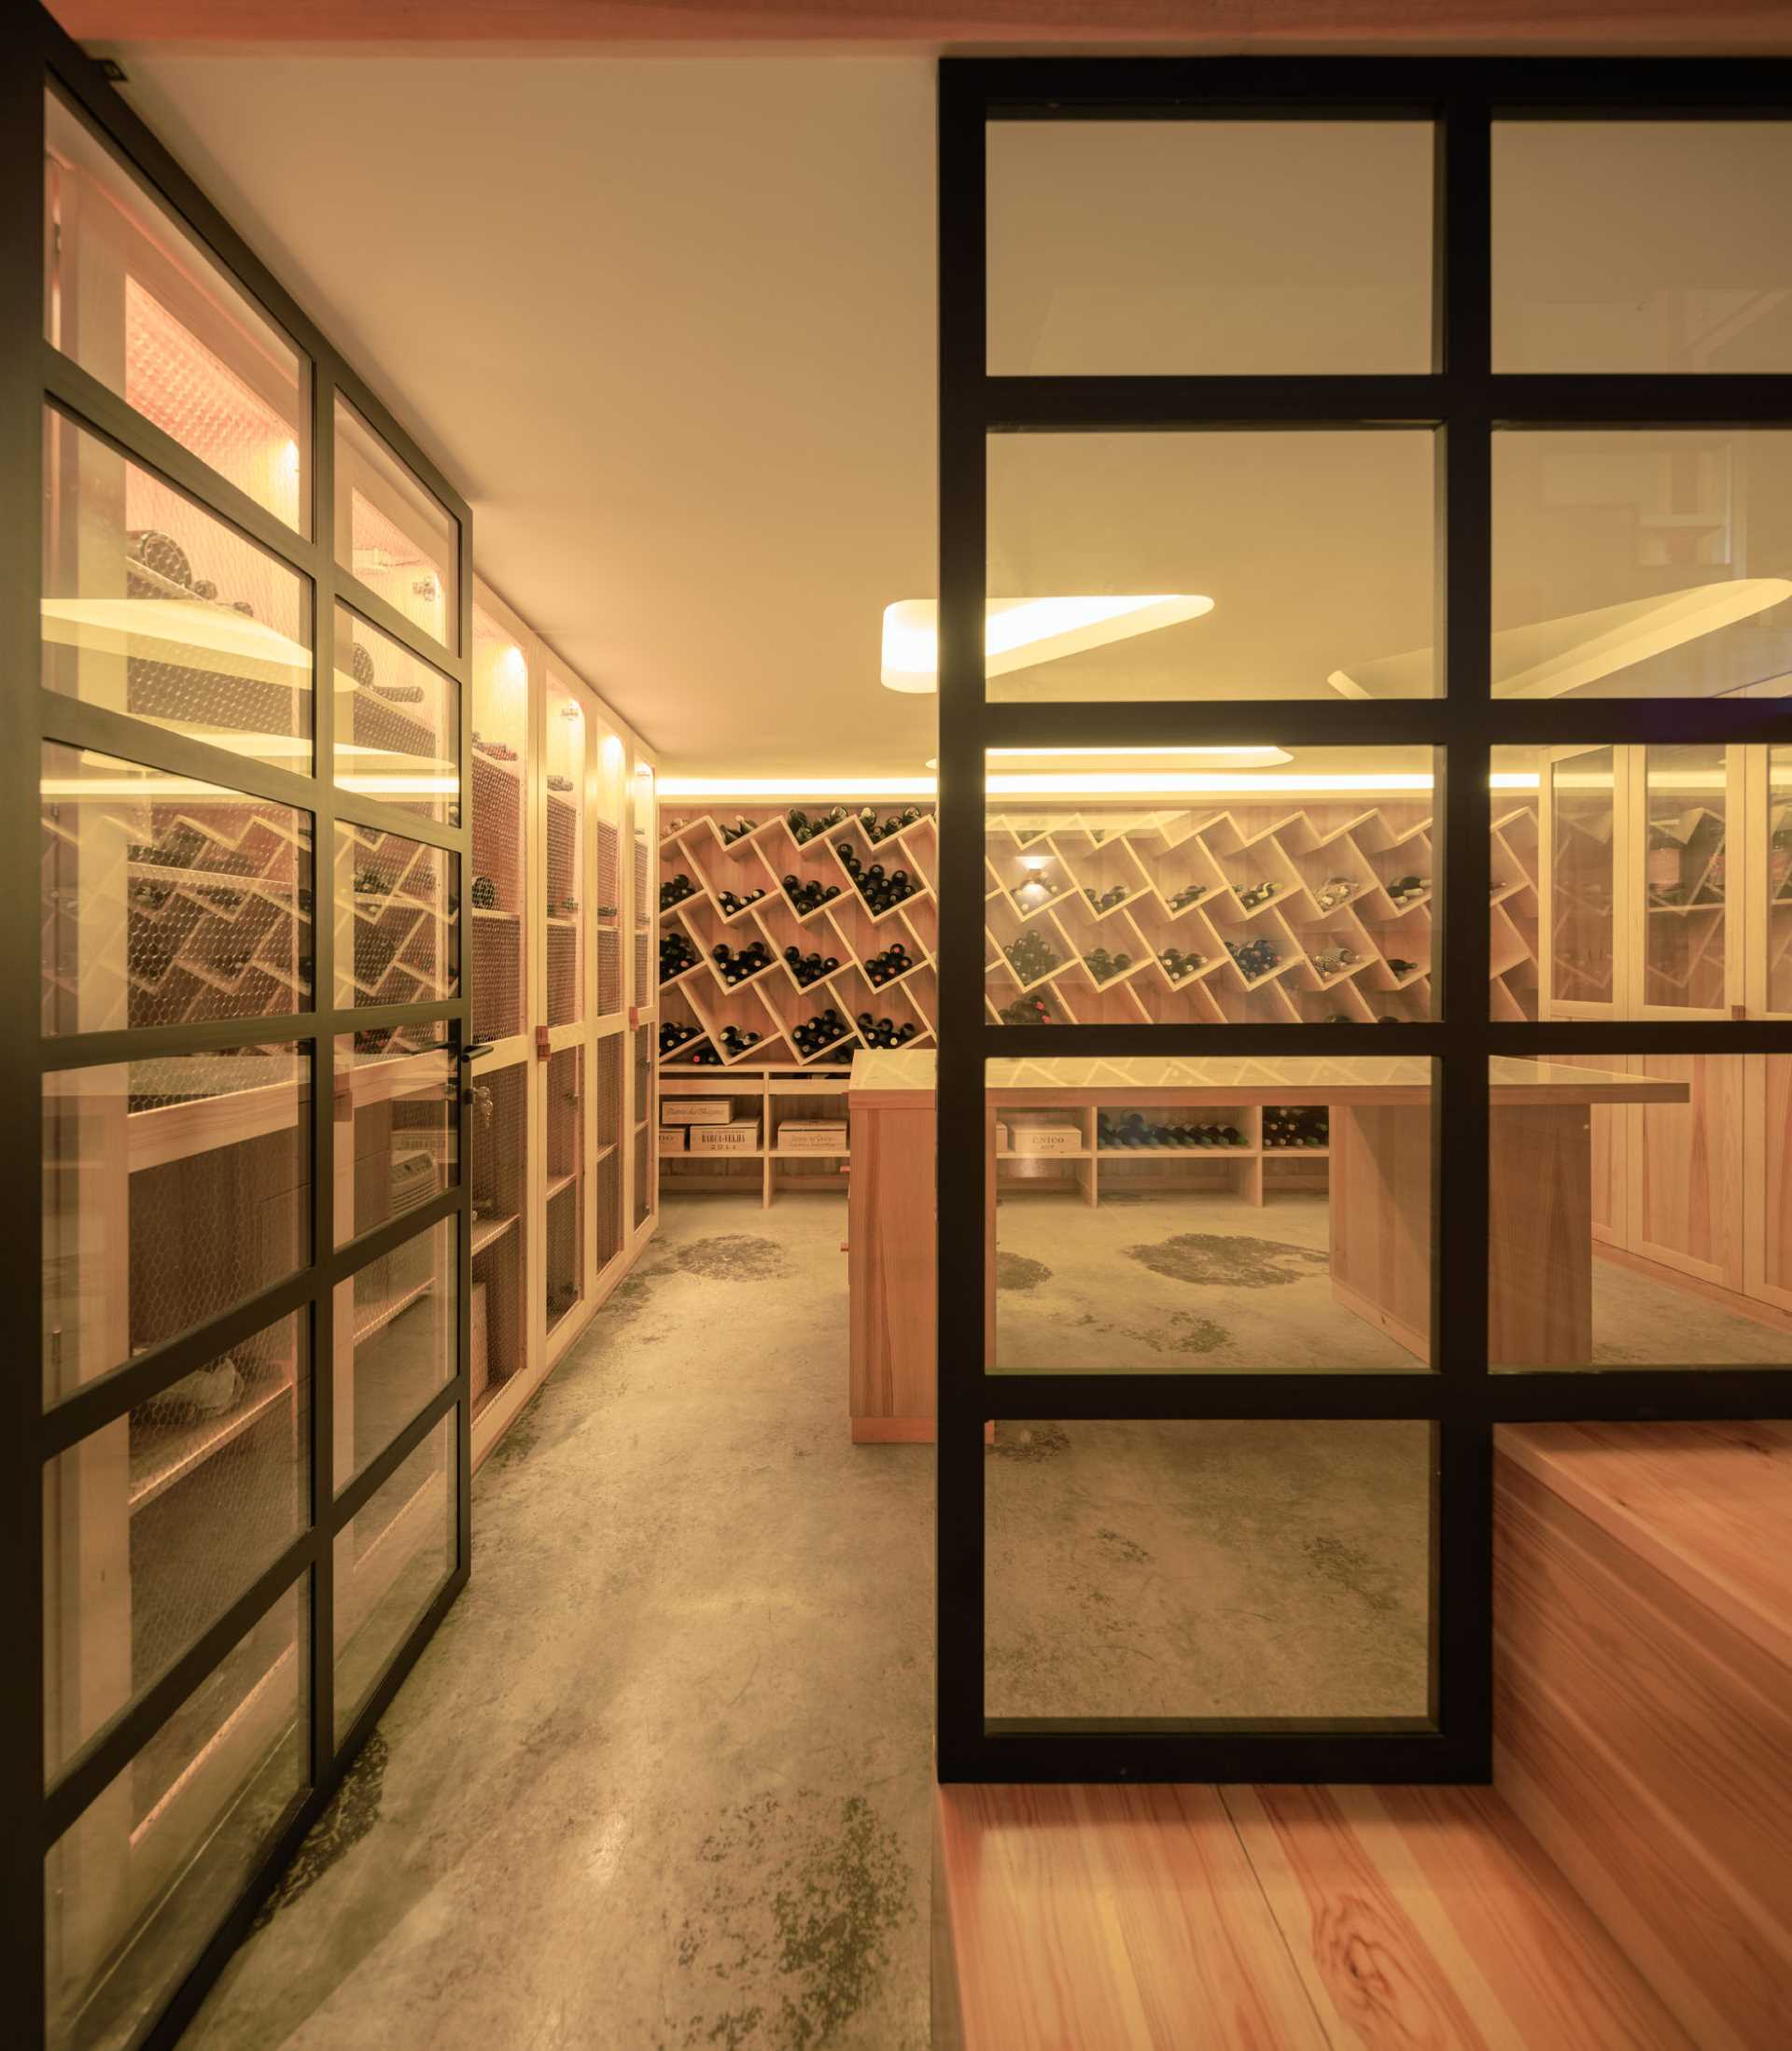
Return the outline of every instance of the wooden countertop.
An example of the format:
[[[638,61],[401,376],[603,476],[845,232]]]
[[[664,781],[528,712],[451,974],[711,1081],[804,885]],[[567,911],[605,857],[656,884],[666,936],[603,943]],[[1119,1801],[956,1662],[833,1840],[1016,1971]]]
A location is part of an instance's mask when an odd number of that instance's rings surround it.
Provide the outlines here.
[[[1062,1096],[1095,1104],[1276,1104],[1293,1102],[1335,1102],[1423,1106],[1432,1097],[1428,1061],[1415,1057],[1294,1058],[1269,1061],[1252,1059],[1029,1060],[988,1063],[988,1102],[995,1107],[1048,1106]],[[1689,1102],[1689,1084],[1548,1061],[1495,1057],[1490,1064],[1493,1101],[1499,1108],[1543,1104]],[[935,1050],[861,1050],[854,1056],[847,1088],[854,1107],[920,1107],[933,1101]]]

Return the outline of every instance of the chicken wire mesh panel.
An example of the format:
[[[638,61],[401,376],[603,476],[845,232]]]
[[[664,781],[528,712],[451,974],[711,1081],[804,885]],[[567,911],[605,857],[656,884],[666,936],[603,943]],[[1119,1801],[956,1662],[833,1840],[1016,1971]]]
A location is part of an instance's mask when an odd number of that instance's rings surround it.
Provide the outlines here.
[[[470,987],[475,1039],[500,1039],[523,1031],[525,979],[527,861],[525,798],[528,722],[528,671],[524,651],[477,606],[473,614],[472,737],[468,769],[471,794],[472,866],[466,929],[471,952]]]
[[[597,953],[597,1010],[600,1016],[619,1012],[624,1004],[621,924],[621,835],[614,824],[599,820],[595,822],[596,875],[595,935]]]
[[[301,532],[310,530],[304,453],[309,441],[309,367],[301,354],[55,93],[46,93],[45,337],[159,428],[279,519]]]
[[[307,1317],[296,1313],[217,1356],[57,1456],[44,1469],[45,1702],[46,1772],[52,1777],[101,1725],[136,1701],[279,1556],[308,1522],[310,1370]],[[67,1658],[84,1630],[104,1629],[119,1655],[99,1670]]]
[[[597,1244],[596,1258],[600,1271],[621,1253],[623,1243],[623,1179],[624,1158],[624,1126],[623,1091],[623,1035],[615,1033],[599,1042],[596,1050],[597,1073],[596,1105],[598,1151],[595,1191]]]
[[[552,1330],[584,1295],[582,1251],[584,1119],[583,1047],[568,1047],[550,1057],[546,1083],[546,1283],[548,1328]]]
[[[50,1404],[139,1353],[208,1321],[300,1270],[310,1257],[310,1048],[288,1042],[191,1056],[166,1056],[48,1074],[43,1088],[43,1347],[45,1398]]]
[[[459,898],[457,859],[452,853],[389,833],[338,822],[336,829],[336,1002],[343,1009],[452,998],[458,990]]]
[[[335,1235],[338,1245],[418,1208],[453,1185],[457,1173],[459,1137],[459,1086],[445,1021],[413,1027],[337,1035],[335,1046],[334,1148],[336,1170]]]
[[[467,1109],[472,1218],[471,1343],[471,1392],[476,1412],[496,1388],[522,1368],[527,1356],[525,1286],[527,1220],[527,1070],[523,1063],[480,1073],[471,1084],[472,1104]]]
[[[643,1024],[632,1034],[632,1120],[635,1125],[632,1223],[637,1229],[651,1215],[657,1201],[658,1181],[657,1159],[652,1144],[651,1123],[653,1107],[655,1028]]]
[[[312,764],[311,588],[307,581],[154,475],[53,409],[45,409],[41,681],[52,691],[175,731],[259,764],[307,773]]]
[[[83,750],[50,743],[40,758],[41,1014],[44,1033],[53,1034],[290,1014],[308,1007],[313,988],[311,815]]]
[[[457,825],[460,814],[460,779],[457,756],[458,695],[455,682],[390,638],[339,606],[336,612],[334,656],[334,775],[337,787],[351,795],[371,798],[441,824]]]

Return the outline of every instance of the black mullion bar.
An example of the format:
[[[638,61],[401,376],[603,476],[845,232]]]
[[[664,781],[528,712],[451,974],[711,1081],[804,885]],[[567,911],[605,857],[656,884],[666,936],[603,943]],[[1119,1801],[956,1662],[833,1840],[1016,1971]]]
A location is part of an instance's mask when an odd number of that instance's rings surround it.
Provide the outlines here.
[[[310,817],[315,807],[316,786],[307,776],[238,755],[175,730],[67,694],[43,689],[41,719],[44,739],[108,755],[139,766],[211,784],[262,801],[287,807]]]
[[[315,1285],[310,1273],[301,1270],[212,1319],[154,1347],[89,1383],[48,1410],[41,1423],[40,1449],[46,1462],[121,1416],[165,1387],[288,1315],[311,1306]]]
[[[311,527],[320,551],[320,573],[314,589],[314,740],[316,769],[316,857],[314,869],[314,1000],[326,1025],[317,1037],[313,1104],[312,1270],[315,1306],[311,1340],[311,1517],[316,1542],[310,1587],[309,1767],[313,1788],[329,1789],[334,1777],[334,1681],[333,1482],[336,1376],[334,1277],[325,1271],[335,1251],[335,1040],[343,1019],[337,1005],[337,877],[334,767],[335,704],[335,608],[334,370],[315,356],[312,381]]]
[[[1448,1044],[1448,1027],[1437,1021],[1414,1021],[1387,1026],[1357,1023],[1343,1025],[1276,1023],[1127,1025],[1110,1024],[1007,1027],[985,1022],[979,1028],[985,1059],[1058,1058],[1200,1058],[1239,1055],[1283,1058],[1323,1054],[1363,1054],[1424,1056],[1441,1052]]]
[[[990,375],[984,380],[987,431],[1143,432],[1300,428],[1353,431],[1435,427],[1445,418],[1450,392],[1444,380],[1427,373],[1333,375]]]
[[[1739,1054],[1792,1054],[1792,1019],[1756,1017],[1739,1020],[1695,1018],[1680,1023],[1665,1018],[1633,1021],[1576,1018],[1491,1024],[1487,1034],[1491,1053],[1533,1058],[1548,1053],[1593,1055]]]
[[[464,1055],[475,1041],[470,1001],[472,950],[469,938],[473,831],[470,759],[474,580],[470,523],[462,519],[456,527],[459,551],[456,594],[461,680],[455,695],[454,755],[462,793],[456,815],[466,846],[457,880],[457,912],[455,935],[459,1022],[452,1030],[455,1058],[456,1194],[462,1199],[456,1223],[456,1345],[454,1378],[459,1399],[455,1436],[456,1468],[455,1585],[469,1577],[472,1554],[471,1348],[472,1225],[470,1142],[464,1113],[473,1102],[473,1069]],[[519,1260],[518,1274],[525,1282],[525,1273]]]
[[[283,521],[136,410],[94,375],[46,339],[41,344],[44,388],[64,414],[133,462],[152,472],[197,505],[303,577],[315,582],[321,569],[315,542]]]
[[[941,1780],[975,1777],[983,1750],[985,1245],[985,1091],[979,1028],[984,1017],[983,892],[985,813],[986,428],[981,400],[986,355],[985,279],[985,135],[982,101],[954,64],[944,63],[938,85],[940,360],[939,878],[939,1045],[936,1059],[937,1272],[938,1276],[936,1758]]]
[[[404,837],[442,851],[461,855],[464,844],[460,827],[437,822],[408,811],[393,802],[371,798],[338,788],[335,794],[334,813],[339,822]],[[456,810],[466,810],[465,785]]]
[[[39,915],[34,880],[41,874],[41,823],[35,786],[41,753],[36,680],[41,671],[43,397],[38,377],[44,315],[40,293],[27,288],[43,262],[43,78],[33,27],[35,12],[0,71],[0,487],[6,494],[0,542],[0,760],[10,766],[9,803],[0,804],[0,857],[15,886],[0,896],[0,924],[7,972],[0,980],[0,1038],[10,1074],[0,1098],[0,1141],[18,1175],[37,1183],[42,1154],[41,1093],[27,1055],[40,1035]],[[11,1825],[0,1834],[0,1956],[4,1960],[7,2007],[23,2051],[43,2042],[46,2008],[46,1907],[42,1845],[34,1820],[42,1800],[45,1766],[44,1524],[39,1440],[43,1378],[37,1354],[43,1284],[41,1205],[23,1195],[10,1205],[0,1243],[0,1287],[14,1309],[15,1358],[0,1381],[0,1444],[7,1449],[0,1477],[0,1551],[7,1562],[7,1684],[0,1690],[0,1809]]]
[[[198,1685],[216,1670],[231,1650],[312,1563],[319,1539],[315,1529],[303,1531],[138,1699],[105,1724],[86,1743],[48,1791],[41,1805],[37,1855],[41,1858],[175,1711]]]
[[[469,651],[455,653],[413,623],[396,607],[358,581],[349,569],[333,565],[334,593],[343,604],[404,647],[407,651],[464,687],[469,682]]]
[[[1422,1370],[1415,1359],[1412,1370],[1281,1372],[1273,1359],[1258,1369],[1214,1372],[1146,1373],[1096,1369],[991,1373],[984,1384],[988,1414],[1009,1420],[1258,1420],[1274,1417],[1351,1420],[1470,1418],[1480,1416],[1480,1398],[1439,1375]]]
[[[339,1535],[389,1480],[432,1431],[443,1415],[459,1402],[460,1392],[452,1380],[440,1386],[377,1455],[333,1495],[335,1535]]]
[[[1701,372],[1625,373],[1621,372],[1490,372],[1485,381],[1486,403],[1494,424],[1502,428],[1558,428],[1626,427],[1645,429],[1667,427],[1759,428],[1792,423],[1792,373]],[[1792,118],[1792,95],[1788,96],[1787,114]]]
[[[332,1290],[337,1283],[349,1279],[373,1261],[423,1235],[443,1220],[453,1218],[461,1205],[462,1184],[458,1177],[450,1186],[411,1210],[388,1219],[336,1247],[323,1251],[319,1258],[323,1287]]]
[[[1481,1753],[1450,1734],[1408,1727],[1371,1734],[1337,1728],[1317,1731],[1191,1724],[1169,1729],[1109,1724],[1091,1730],[1071,1720],[1013,1724],[992,1719],[980,1752],[978,1777],[986,1780],[1049,1783],[1115,1782],[1451,1784],[1486,1778]]]
[[[302,1043],[317,1034],[319,1014],[311,1011],[242,1018],[220,1018],[159,1027],[122,1028],[44,1039],[38,1050],[38,1065],[46,1075],[156,1058],[263,1045]]]

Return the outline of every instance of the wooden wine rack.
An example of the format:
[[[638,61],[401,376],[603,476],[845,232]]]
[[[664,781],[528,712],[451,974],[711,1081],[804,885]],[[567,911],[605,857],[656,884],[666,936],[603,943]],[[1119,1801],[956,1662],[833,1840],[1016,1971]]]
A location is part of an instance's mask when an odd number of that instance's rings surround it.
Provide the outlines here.
[[[1220,808],[1084,808],[990,815],[986,858],[987,1013],[993,1022],[1016,1001],[1038,997],[1054,1021],[1120,1023],[1423,1019],[1432,1016],[1433,893],[1393,901],[1388,885],[1435,870],[1431,816],[1423,807],[1391,803],[1373,807],[1232,805]],[[831,1003],[847,1020],[863,1008],[920,1027],[909,1045],[933,1045],[937,1022],[936,823],[929,817],[871,849],[856,819],[798,845],[783,814],[730,813],[751,823],[751,833],[724,845],[718,817],[691,818],[661,841],[661,879],[687,873],[697,892],[662,916],[689,937],[700,960],[662,986],[663,1018],[696,1025],[701,1035],[663,1059],[663,1070],[682,1073],[729,1023],[763,1038],[723,1067],[834,1066],[833,1047],[806,1059],[797,1054],[791,1027]],[[1496,809],[1491,829],[1490,1015],[1509,1021],[1537,1017],[1538,825],[1533,803]],[[837,850],[844,839],[862,862],[906,868],[926,887],[881,918],[870,913]],[[763,937],[777,960],[746,984],[725,986],[709,955],[720,941],[737,948]],[[797,915],[780,882],[790,873],[840,887],[841,896],[809,915]],[[863,963],[898,938],[917,964],[906,976],[872,990]],[[836,972],[804,988],[781,958],[791,944],[840,960]],[[1040,937],[1053,965],[1023,981],[1004,951],[1026,934]],[[1228,949],[1263,940],[1277,959],[1262,975],[1247,974]],[[1161,958],[1168,948],[1203,958],[1197,970],[1172,977]],[[763,888],[767,897],[728,919],[719,899]],[[1087,963],[1098,949],[1127,964],[1099,978]],[[1328,974],[1317,961],[1342,948],[1354,958]],[[1334,879],[1349,881],[1349,894],[1326,904],[1320,895]],[[1276,886],[1268,899],[1246,906],[1243,894],[1265,882]],[[1201,895],[1180,906],[1175,900],[1198,883]],[[836,1046],[863,1044],[855,1031]]]
[[[661,1021],[695,1025],[700,1035],[660,1059],[663,1073],[689,1074],[693,1053],[706,1045],[723,1056],[722,1067],[840,1069],[852,1050],[866,1044],[853,1021],[861,1010],[917,1028],[907,1045],[932,1046],[937,1018],[936,828],[931,815],[873,845],[855,817],[799,844],[781,810],[689,818],[660,840],[660,880],[688,874],[696,892],[660,915],[661,931],[682,931],[700,957],[688,970],[660,984]],[[906,869],[918,885],[914,894],[880,915],[871,912],[837,850],[849,842],[861,864]],[[726,985],[710,954],[721,943],[737,951],[763,939],[774,957],[771,965],[742,984]],[[843,1037],[811,1056],[798,1052],[793,1028],[832,1005],[848,1029]],[[840,896],[808,913],[798,913],[780,879],[790,875],[839,888]],[[838,968],[806,985],[800,984],[782,956],[789,946],[838,960]],[[864,964],[898,942],[915,965],[906,975],[873,988]],[[760,1043],[731,1059],[720,1036],[728,1025],[761,1034]],[[723,891],[741,898],[757,889],[766,895],[731,917],[721,906]],[[753,830],[726,843],[721,830],[745,819]]]

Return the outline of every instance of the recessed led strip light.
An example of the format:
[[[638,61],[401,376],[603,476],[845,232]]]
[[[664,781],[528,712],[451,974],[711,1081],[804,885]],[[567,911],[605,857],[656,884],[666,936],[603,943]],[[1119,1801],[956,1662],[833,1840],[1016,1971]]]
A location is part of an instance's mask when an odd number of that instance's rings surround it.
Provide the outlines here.
[[[1202,616],[1213,609],[1212,598],[1197,595],[1087,596],[988,599],[986,606],[985,675],[992,678]],[[881,681],[888,689],[913,694],[932,694],[938,689],[938,602],[931,598],[893,602],[884,611]]]
[[[1156,773],[1146,772],[986,777],[985,789],[989,794],[1053,796],[1105,795],[1244,794],[1295,796],[1305,794],[1430,792],[1435,784],[1430,772],[1321,772],[1303,774],[1297,771],[1288,775],[1211,772]],[[730,799],[937,797],[936,778],[825,779],[821,778],[753,779],[679,777],[662,777],[658,788],[662,799]],[[1535,790],[1539,783],[1535,772],[1492,772],[1488,787],[1493,790]]]

